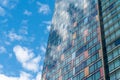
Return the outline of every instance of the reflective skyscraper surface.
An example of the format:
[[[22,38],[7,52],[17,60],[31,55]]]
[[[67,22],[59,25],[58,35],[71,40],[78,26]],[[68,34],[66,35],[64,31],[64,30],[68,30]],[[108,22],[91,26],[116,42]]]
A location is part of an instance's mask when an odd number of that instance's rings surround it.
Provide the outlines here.
[[[120,74],[120,57],[119,59],[120,53],[120,20],[120,1],[118,0],[56,0],[55,6],[55,10],[52,22],[52,27],[50,32],[46,54],[44,64],[42,78],[44,80],[110,80],[116,80],[120,78],[115,76]]]

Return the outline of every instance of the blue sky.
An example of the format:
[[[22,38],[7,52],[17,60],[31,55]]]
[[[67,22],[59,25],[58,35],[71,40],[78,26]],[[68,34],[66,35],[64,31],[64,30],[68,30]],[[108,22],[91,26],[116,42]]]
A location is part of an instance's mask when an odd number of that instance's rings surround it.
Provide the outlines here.
[[[40,80],[41,76],[41,71],[42,71],[44,55],[46,50],[47,43],[52,17],[54,10],[54,0],[0,0],[0,80]]]

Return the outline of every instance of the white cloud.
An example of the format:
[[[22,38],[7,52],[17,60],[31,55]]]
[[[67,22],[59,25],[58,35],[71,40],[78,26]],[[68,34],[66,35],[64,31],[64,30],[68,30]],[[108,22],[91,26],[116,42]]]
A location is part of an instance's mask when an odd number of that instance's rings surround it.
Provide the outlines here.
[[[17,78],[13,77],[9,77],[3,74],[0,74],[0,80],[19,80]]]
[[[47,27],[47,31],[49,32],[51,28],[51,26],[49,24]]]
[[[47,30],[45,30],[45,33],[49,32],[51,28],[51,23],[53,22],[49,21],[44,21],[41,23],[43,23],[47,25]]]
[[[28,60],[33,58],[34,54],[30,49],[29,51],[26,47],[22,47],[18,45],[19,46],[15,46],[13,50],[14,51],[16,56],[19,62],[20,61],[22,63],[26,61],[28,61]]]
[[[15,7],[17,4],[19,0],[0,0],[0,16],[6,16],[6,15],[10,17],[12,17],[12,16],[9,12],[8,14],[9,10],[10,10],[14,8],[15,8]],[[3,20],[3,22],[4,22],[4,21]],[[5,22],[6,22],[6,21],[5,20]]]
[[[46,47],[43,45],[42,46],[41,44],[40,49],[44,54],[46,51]]]
[[[0,64],[0,80],[41,80],[41,74],[42,76],[41,72],[38,72],[34,78],[33,78],[32,74],[24,72],[25,71],[20,71],[20,73],[19,77],[12,76],[8,76],[4,74],[3,75],[2,68],[3,70],[3,65]],[[30,64],[30,66],[31,66],[31,65]]]
[[[17,33],[11,32],[8,34],[8,36],[12,41],[17,40],[22,40],[24,38],[22,36],[15,34]]]
[[[25,10],[24,12],[24,16],[25,15],[29,16],[32,15],[32,12],[31,12],[27,10]]]
[[[33,56],[35,56],[33,52],[31,52],[33,51],[25,47],[23,47],[19,45],[18,45],[14,47],[13,50],[17,59],[22,65],[22,67],[30,71],[37,72],[39,69],[39,64],[41,57],[40,56],[36,57]]]
[[[42,76],[41,72],[39,72],[36,77],[36,80],[41,80],[41,74]]]
[[[41,72],[43,69],[43,65],[41,65],[40,68]]]
[[[13,77],[7,76],[3,74],[0,74],[0,80],[30,80],[30,77],[31,75],[25,72],[21,72],[20,75],[20,77]]]
[[[19,0],[0,0],[0,4],[4,7],[9,9],[13,9],[15,7]]]
[[[44,30],[45,34],[49,32],[50,32],[51,26],[52,25],[47,25],[46,28],[45,32]]]
[[[0,46],[0,53],[5,53],[6,52],[6,48],[2,46]]]
[[[30,77],[31,75],[25,72],[21,72],[20,77],[18,80],[30,80]]]
[[[50,9],[49,5],[40,3],[41,2],[37,2],[37,6],[38,4],[39,6],[38,12],[40,13],[47,14],[50,12]]]
[[[21,70],[20,75],[19,77],[12,76],[8,76],[4,74],[0,74],[0,80],[41,80],[41,74],[42,76],[41,72],[38,72],[35,78],[32,78],[34,77],[30,74],[22,71]]]
[[[39,62],[41,58],[40,56],[37,57],[27,62],[25,62],[23,63],[23,67],[28,70],[30,70],[36,72],[39,70]]]
[[[0,16],[5,16],[6,12],[3,7],[0,6]]]
[[[51,25],[52,22],[50,21],[43,21],[44,24]]]

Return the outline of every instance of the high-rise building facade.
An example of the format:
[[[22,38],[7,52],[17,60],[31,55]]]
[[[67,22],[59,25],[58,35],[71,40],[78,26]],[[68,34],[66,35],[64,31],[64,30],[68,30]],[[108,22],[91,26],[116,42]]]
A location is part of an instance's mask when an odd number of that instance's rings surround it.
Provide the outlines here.
[[[100,18],[102,18],[101,22],[101,26],[103,29],[102,38],[103,36],[103,44],[104,48],[103,48],[105,56],[106,54],[107,59],[105,64],[107,64],[109,72],[108,70],[107,73],[107,74],[110,79],[111,80],[120,80],[120,0],[102,0],[100,1],[101,6],[100,11],[102,12],[100,12],[102,17]]]
[[[55,10],[53,18],[49,37],[48,42],[44,63],[42,75],[42,80],[120,80],[120,0],[56,0],[55,6]]]

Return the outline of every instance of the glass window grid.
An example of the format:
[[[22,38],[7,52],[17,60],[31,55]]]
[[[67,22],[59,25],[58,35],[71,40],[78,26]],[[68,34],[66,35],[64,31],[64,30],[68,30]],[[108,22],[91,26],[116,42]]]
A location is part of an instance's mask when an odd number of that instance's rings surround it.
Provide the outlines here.
[[[82,80],[84,77],[85,75],[83,70],[82,72],[81,72],[76,75],[75,76],[74,78],[73,76],[73,80]]]
[[[113,48],[112,45],[116,44],[114,43],[115,41],[116,40],[120,38],[120,29],[119,29],[116,31],[108,37],[106,39],[106,46],[111,46],[111,48],[109,49],[106,50],[108,51]],[[114,47],[115,47],[115,46],[114,45]]]
[[[109,64],[109,72],[111,72],[115,69],[119,67],[120,67],[120,57],[116,59],[110,63]]]
[[[120,46],[116,48],[117,49],[111,50],[113,51],[107,54],[108,58],[108,62],[110,62],[117,57],[119,57],[120,53]]]
[[[101,76],[100,73],[100,71],[97,71],[97,72],[93,74],[89,77],[85,80],[99,80]]]
[[[101,1],[103,7],[107,8],[113,1],[107,0],[105,1]]]
[[[112,19],[112,16],[111,19],[110,19],[105,23],[104,24],[104,28],[105,30],[109,28],[111,26],[112,26],[117,22],[115,21],[119,22],[120,18],[119,20],[120,17],[119,14],[115,15]],[[112,22],[112,23],[111,24],[111,22]]]
[[[115,73],[110,74],[110,80],[119,80],[120,78],[120,69],[119,69],[114,72]]]
[[[106,30],[105,31],[105,37],[106,37],[111,33],[114,31],[118,30],[120,25],[120,22],[116,22],[115,24]],[[113,28],[113,31],[110,31],[111,28]]]
[[[116,0],[113,1],[115,2],[108,2],[104,5],[103,6],[103,10],[102,8],[103,14],[104,15],[109,12],[106,12],[110,10],[108,10],[109,8],[112,4],[116,5],[120,5],[119,4],[120,1],[118,0],[114,1]],[[115,7],[116,7],[116,6],[115,5]]]

